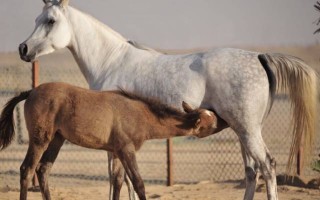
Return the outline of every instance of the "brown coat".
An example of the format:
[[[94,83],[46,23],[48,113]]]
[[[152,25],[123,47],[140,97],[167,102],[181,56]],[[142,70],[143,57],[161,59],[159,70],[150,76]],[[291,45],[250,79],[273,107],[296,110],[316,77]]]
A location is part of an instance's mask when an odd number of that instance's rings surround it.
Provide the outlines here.
[[[123,91],[112,91],[98,92],[77,87],[62,83],[46,83],[33,90],[23,93],[9,101],[1,114],[0,123],[0,148],[4,148],[9,145],[13,137],[14,132],[12,116],[15,105],[25,99],[25,115],[26,123],[29,134],[29,148],[25,159],[21,167],[21,188],[20,199],[26,199],[28,183],[36,168],[40,183],[41,190],[45,199],[50,199],[47,178],[51,167],[64,141],[67,140],[77,145],[89,148],[106,150],[114,153],[116,163],[122,163],[140,199],[145,199],[145,194],[143,182],[138,172],[135,156],[135,152],[139,149],[145,140],[152,139],[167,138],[177,136],[191,136],[204,137],[217,132],[227,127],[226,123],[211,111],[203,109],[192,109],[187,103],[183,102],[183,108],[187,113],[181,112],[158,101],[142,97]]]

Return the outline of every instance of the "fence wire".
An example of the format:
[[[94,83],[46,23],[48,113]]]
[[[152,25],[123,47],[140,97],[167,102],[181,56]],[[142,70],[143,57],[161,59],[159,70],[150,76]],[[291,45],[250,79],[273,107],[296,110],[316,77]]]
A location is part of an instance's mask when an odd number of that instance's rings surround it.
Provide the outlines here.
[[[217,181],[236,180],[244,178],[244,168],[240,148],[240,144],[236,135],[230,128],[215,135],[201,139],[190,137],[173,138],[173,173],[174,183],[194,183],[208,180],[213,181]],[[66,142],[62,148],[52,170],[50,177],[50,181],[51,185],[63,183],[72,185],[76,182],[80,182],[84,184],[91,184],[98,181],[107,181],[109,178],[107,172],[107,152],[79,147]],[[270,151],[277,161],[277,174],[284,173],[290,147],[291,137],[289,133],[290,116],[290,105],[287,98],[282,97],[277,99],[269,116],[264,124],[263,131],[263,137]],[[23,112],[23,103],[20,103],[15,110],[16,128],[17,131],[15,139],[9,148],[0,152],[0,188],[5,186],[14,187],[19,187],[19,168],[23,160],[26,153],[28,141],[28,134],[25,126]],[[137,158],[140,171],[143,178],[146,183],[157,184],[165,184],[167,176],[166,147],[166,140],[154,140],[146,142],[138,153]],[[65,51],[45,58],[40,60],[40,83],[57,81],[66,82],[83,87],[88,87],[84,78],[74,61],[66,60],[66,57],[71,57],[71,55],[64,55]],[[31,89],[31,64],[23,63],[19,61],[15,61],[14,64],[0,63],[0,107],[2,108],[9,99],[22,91]],[[310,166],[305,167],[304,174],[308,176],[319,176],[319,173],[312,170]],[[319,137],[317,139],[314,156],[316,159],[320,152]],[[11,56],[14,61],[19,59],[16,55]],[[317,135],[319,135],[319,126],[317,129]]]

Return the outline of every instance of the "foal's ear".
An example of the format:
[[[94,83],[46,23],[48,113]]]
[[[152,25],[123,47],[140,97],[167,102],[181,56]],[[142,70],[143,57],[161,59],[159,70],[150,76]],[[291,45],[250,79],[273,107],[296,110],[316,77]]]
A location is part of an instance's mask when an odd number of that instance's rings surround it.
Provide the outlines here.
[[[182,104],[182,106],[185,112],[188,113],[192,112],[194,109],[192,109],[190,105],[183,101]]]
[[[195,127],[193,127],[197,130],[200,128],[201,124],[201,118],[197,119],[197,120],[195,124]]]

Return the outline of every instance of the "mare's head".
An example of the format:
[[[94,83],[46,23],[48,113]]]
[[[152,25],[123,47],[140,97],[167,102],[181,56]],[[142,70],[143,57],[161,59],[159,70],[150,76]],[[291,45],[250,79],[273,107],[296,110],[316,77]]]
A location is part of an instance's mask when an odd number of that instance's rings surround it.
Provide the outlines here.
[[[217,115],[216,117],[215,113],[209,110],[198,108],[200,109],[194,109],[189,105],[185,102],[182,102],[182,106],[184,110],[187,114],[193,114],[197,116],[196,120],[194,122],[194,131],[195,135],[193,136],[201,137],[205,137],[211,135],[216,132],[218,122]]]
[[[41,14],[36,18],[35,23],[35,28],[33,32],[24,42],[19,45],[19,51],[21,59],[27,62],[33,61],[37,57],[43,55],[48,54],[56,50],[61,49],[68,46],[71,40],[71,30],[67,19],[65,14],[67,9],[69,0],[43,0],[45,5]]]
[[[317,11],[320,11],[320,2],[319,1],[313,6],[315,7]],[[320,32],[320,28],[318,29],[313,33],[315,34]],[[320,18],[319,18],[316,23],[318,25],[320,25]]]

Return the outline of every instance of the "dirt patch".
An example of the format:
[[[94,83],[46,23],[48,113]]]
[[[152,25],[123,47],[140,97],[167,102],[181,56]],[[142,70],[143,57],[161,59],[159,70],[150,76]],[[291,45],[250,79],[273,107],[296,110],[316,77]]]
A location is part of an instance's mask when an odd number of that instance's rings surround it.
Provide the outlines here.
[[[157,200],[181,200],[185,199],[200,200],[239,200],[243,198],[244,192],[243,184],[239,181],[234,181],[219,183],[205,181],[197,184],[192,184],[188,185],[182,184],[176,185],[169,187],[158,185],[146,185],[146,194],[148,199]],[[104,182],[99,185],[93,186],[88,186],[79,184],[68,187],[59,187],[59,186],[51,188],[51,194],[53,199],[62,200],[89,199],[108,199],[108,184]],[[314,189],[302,188],[291,186],[282,186],[284,185],[278,187],[279,199],[286,200],[319,200],[320,193],[320,189]],[[4,190],[0,189],[0,200],[14,200],[19,198],[19,191],[15,188],[8,188]],[[266,192],[265,185],[259,182],[255,196],[255,200],[266,200]],[[41,200],[41,194],[38,192],[28,192],[28,199]],[[121,194],[121,199],[128,199],[127,191],[125,186]]]

